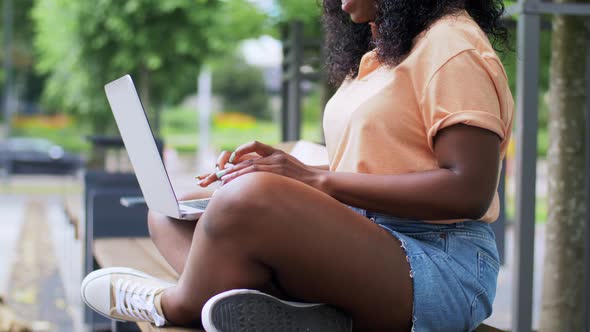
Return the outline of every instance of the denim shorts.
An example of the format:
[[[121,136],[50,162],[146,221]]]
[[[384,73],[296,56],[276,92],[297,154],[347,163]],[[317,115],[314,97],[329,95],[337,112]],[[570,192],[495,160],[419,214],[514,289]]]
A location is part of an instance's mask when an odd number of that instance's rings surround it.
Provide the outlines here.
[[[418,220],[404,219],[351,207],[353,210],[379,225],[398,239],[406,253],[410,268],[410,276],[413,281],[413,332],[447,332],[472,331],[485,319],[491,315],[499,268],[499,258],[493,231],[487,223],[480,221],[467,221],[450,224],[433,224]]]

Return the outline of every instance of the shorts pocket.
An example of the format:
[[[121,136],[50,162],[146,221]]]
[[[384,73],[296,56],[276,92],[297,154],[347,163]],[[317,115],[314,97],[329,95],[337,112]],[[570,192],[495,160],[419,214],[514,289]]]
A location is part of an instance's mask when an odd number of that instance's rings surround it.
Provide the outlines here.
[[[478,276],[478,281],[482,288],[475,297],[472,303],[472,328],[474,328],[491,315],[493,302],[495,297],[498,273],[499,273],[499,262],[483,251],[478,251],[478,268],[477,272]]]

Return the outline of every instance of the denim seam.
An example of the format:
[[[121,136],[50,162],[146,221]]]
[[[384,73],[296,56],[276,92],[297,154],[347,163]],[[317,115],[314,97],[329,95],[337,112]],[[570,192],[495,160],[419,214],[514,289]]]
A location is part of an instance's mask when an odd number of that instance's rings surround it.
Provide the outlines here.
[[[492,243],[496,243],[495,239],[485,235],[484,233],[480,233],[471,231],[467,231],[463,230],[459,231],[454,231],[452,230],[447,233],[452,234],[457,237],[468,238],[482,240]]]
[[[491,268],[493,268],[496,273],[499,273],[499,269],[500,269],[499,263],[495,261],[492,257],[483,251],[482,250],[478,250],[478,279],[482,278],[483,271],[483,267],[481,263],[483,261],[487,262],[487,264],[489,264]]]
[[[486,293],[485,289],[482,288],[475,296],[472,301],[471,306],[471,312],[470,314],[472,322],[475,317],[474,318],[474,313],[477,308],[477,304],[478,300],[481,295],[486,295]]]

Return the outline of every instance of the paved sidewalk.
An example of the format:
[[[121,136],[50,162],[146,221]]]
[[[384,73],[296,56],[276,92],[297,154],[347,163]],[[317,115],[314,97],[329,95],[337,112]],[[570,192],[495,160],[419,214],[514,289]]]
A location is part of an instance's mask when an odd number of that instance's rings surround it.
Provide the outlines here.
[[[56,243],[63,242],[54,237],[56,227],[55,220],[67,226],[63,213],[59,207],[59,199],[51,195],[34,197],[23,195],[0,195],[0,223],[3,229],[0,235],[2,254],[0,258],[0,294],[4,295],[6,301],[17,315],[29,322],[33,327],[35,331],[52,331],[75,332],[82,331],[79,321],[79,304],[72,305],[71,298],[67,299],[62,276],[63,267],[57,257]],[[73,261],[78,271],[80,261]],[[71,252],[69,258],[75,258],[75,252]]]
[[[24,222],[18,242],[17,249],[10,279],[8,302],[20,316],[32,323],[35,330],[56,331],[73,331],[72,319],[65,310],[67,306],[64,296],[64,291],[58,269],[52,238],[50,237],[51,231],[47,222],[46,203],[35,199],[27,201],[25,208]]]
[[[2,230],[0,234],[0,294],[7,294],[9,278],[14,257],[13,252],[15,252],[18,239],[22,225],[24,220],[23,216],[25,199],[21,197],[8,197],[0,195],[0,227]]]

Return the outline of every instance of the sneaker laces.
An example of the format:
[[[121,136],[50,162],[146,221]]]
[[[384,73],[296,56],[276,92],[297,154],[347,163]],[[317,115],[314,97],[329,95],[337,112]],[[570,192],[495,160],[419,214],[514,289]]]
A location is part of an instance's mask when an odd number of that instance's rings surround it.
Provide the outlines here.
[[[150,322],[159,327],[165,325],[165,318],[158,313],[154,303],[155,295],[160,289],[143,285],[120,279],[116,281],[115,290],[115,300],[116,310],[118,314],[129,317]]]

